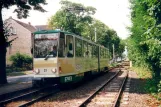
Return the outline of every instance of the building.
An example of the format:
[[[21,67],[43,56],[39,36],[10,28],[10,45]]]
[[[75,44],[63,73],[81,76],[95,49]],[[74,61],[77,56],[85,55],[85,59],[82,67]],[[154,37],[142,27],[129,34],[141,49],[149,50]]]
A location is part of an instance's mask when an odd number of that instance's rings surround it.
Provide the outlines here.
[[[45,30],[53,30],[46,25],[37,25],[34,27],[38,30],[36,31]]]
[[[7,48],[7,59],[12,55],[16,54],[18,52],[32,56],[30,55],[32,55],[31,52],[31,33],[36,31],[36,28],[29,23],[27,24],[14,19],[11,17],[4,21],[4,24],[6,24],[10,27],[6,28],[9,29],[10,34],[11,34],[13,35],[8,38],[9,40],[9,41],[13,39],[15,39],[12,43],[12,45],[11,46]]]
[[[4,21],[4,24],[6,24],[6,26],[9,26],[7,29],[12,36],[11,35],[8,39],[9,41],[14,39],[14,42],[13,40],[12,45],[7,48],[7,52],[6,57],[7,55],[7,63],[10,61],[8,60],[10,56],[15,54],[19,52],[19,53],[26,54],[30,56],[32,56],[31,49],[32,47],[31,36],[33,32],[41,30],[52,30],[46,25],[40,25],[34,26],[30,24],[32,23],[28,23],[28,24],[14,19],[11,17],[10,17]]]

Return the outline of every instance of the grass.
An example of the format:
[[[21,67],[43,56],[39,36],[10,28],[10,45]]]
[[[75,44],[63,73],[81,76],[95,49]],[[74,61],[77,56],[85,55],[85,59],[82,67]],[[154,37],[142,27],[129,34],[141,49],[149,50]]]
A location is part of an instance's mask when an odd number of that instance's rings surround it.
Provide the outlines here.
[[[32,71],[23,71],[13,72],[13,70],[11,69],[6,69],[7,75],[8,76],[18,76],[25,75],[32,74]]]
[[[131,70],[136,72],[139,77],[139,78],[143,79],[152,78],[152,72],[146,68],[137,67],[133,67],[129,69],[131,69]]]
[[[113,67],[115,67],[119,64],[117,63],[112,63],[108,66]]]
[[[26,73],[24,72],[13,72],[11,73],[7,73],[7,76],[17,76],[26,75]]]
[[[18,76],[31,74],[34,72],[28,70],[25,68],[20,68],[8,66],[7,68],[6,66],[6,70],[7,76]]]

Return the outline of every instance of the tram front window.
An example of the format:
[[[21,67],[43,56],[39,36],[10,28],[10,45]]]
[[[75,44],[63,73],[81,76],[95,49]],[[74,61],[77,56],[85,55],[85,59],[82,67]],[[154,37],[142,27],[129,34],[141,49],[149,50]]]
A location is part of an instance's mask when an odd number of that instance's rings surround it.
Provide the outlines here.
[[[34,58],[48,58],[57,57],[57,53],[58,41],[58,34],[36,34],[34,40]]]

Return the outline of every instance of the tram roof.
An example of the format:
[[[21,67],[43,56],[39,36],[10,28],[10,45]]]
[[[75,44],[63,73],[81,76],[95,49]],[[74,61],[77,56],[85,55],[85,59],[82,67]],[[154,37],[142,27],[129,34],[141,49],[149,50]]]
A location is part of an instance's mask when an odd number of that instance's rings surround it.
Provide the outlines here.
[[[67,34],[77,35],[75,34],[70,32],[59,30],[39,30],[41,31],[37,31],[32,34],[46,34],[55,33],[59,33],[61,32]]]

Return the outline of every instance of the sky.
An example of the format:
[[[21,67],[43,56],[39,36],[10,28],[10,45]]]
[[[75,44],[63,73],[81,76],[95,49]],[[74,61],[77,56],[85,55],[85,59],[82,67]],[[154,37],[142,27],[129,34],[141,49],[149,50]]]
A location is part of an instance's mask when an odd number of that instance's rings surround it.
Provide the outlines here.
[[[96,8],[97,10],[95,15],[93,17],[101,21],[111,28],[115,30],[120,38],[125,39],[129,36],[129,32],[127,29],[127,27],[131,26],[130,15],[130,5],[129,0],[69,0],[69,1],[81,3],[86,6],[92,6]],[[2,10],[3,20],[4,20],[10,17],[11,16],[13,18],[26,23],[30,22],[33,25],[46,25],[49,18],[56,13],[56,11],[60,9],[61,7],[60,3],[59,5],[60,0],[46,0],[48,4],[42,7],[46,10],[48,11],[46,13],[42,13],[37,11],[32,10],[29,15],[31,15],[26,19],[17,19],[16,13],[13,13],[15,7],[13,6],[8,9],[4,9]]]

